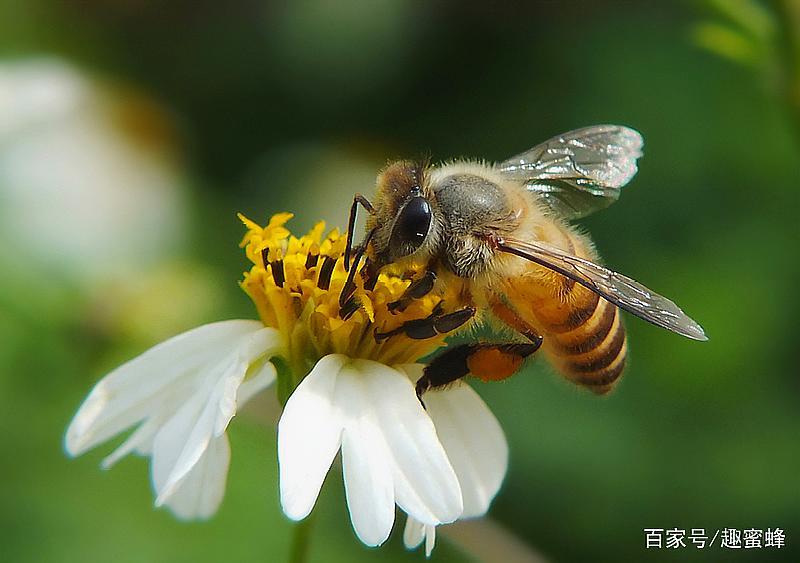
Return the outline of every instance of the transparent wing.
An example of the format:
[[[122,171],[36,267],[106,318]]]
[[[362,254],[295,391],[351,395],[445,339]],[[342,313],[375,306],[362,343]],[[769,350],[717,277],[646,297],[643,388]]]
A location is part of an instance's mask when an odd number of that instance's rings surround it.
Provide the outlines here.
[[[571,131],[555,137],[527,151],[510,158],[499,165],[501,172],[514,179],[525,182],[531,192],[536,194],[559,214],[569,219],[576,219],[609,206],[618,199],[622,187],[628,183],[637,172],[636,159],[642,156],[643,138],[637,131],[626,127],[614,125],[598,125]]]
[[[652,291],[630,278],[587,260],[567,254],[552,246],[542,243],[532,243],[509,239],[500,239],[498,243],[499,250],[519,256],[559,273],[588,288],[622,309],[655,325],[692,339],[703,341],[708,340],[701,326],[689,317],[672,301]]]

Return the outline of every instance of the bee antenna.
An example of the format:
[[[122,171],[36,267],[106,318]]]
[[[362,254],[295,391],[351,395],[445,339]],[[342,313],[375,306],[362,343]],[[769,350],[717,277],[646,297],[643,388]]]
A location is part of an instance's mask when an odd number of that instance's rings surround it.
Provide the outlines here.
[[[366,211],[371,214],[375,214],[375,210],[371,203],[362,195],[356,192],[350,211],[346,241],[346,245],[344,253],[344,266],[345,270],[349,270],[350,260],[350,255],[353,249],[352,245],[357,216],[357,210],[359,205],[363,206]]]

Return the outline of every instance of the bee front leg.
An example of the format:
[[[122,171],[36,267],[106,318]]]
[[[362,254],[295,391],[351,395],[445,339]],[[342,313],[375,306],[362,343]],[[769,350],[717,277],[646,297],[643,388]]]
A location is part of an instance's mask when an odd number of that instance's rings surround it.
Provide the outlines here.
[[[346,241],[346,245],[344,253],[344,264],[345,270],[350,270],[350,258],[353,247],[353,240],[354,232],[357,216],[357,209],[360,204],[368,213],[373,214],[376,212],[370,201],[360,193],[356,193],[354,196],[349,215],[347,236]]]
[[[347,278],[343,286],[339,296],[339,302],[340,308],[344,308],[356,290],[355,276],[359,268],[361,260],[365,253],[372,238],[376,232],[376,228],[372,228],[367,234],[363,243],[357,247],[353,266],[349,269]]]
[[[413,300],[420,299],[428,294],[433,290],[437,277],[433,270],[428,270],[422,277],[412,282],[399,299],[388,304],[388,308],[390,312],[403,312]]]
[[[484,381],[493,381],[505,379],[517,372],[526,358],[538,350],[542,341],[541,337],[537,341],[530,343],[518,343],[498,344],[480,343],[464,344],[449,348],[434,358],[425,368],[422,377],[416,382],[416,394],[423,406],[422,396],[427,390],[439,388],[471,374]]]

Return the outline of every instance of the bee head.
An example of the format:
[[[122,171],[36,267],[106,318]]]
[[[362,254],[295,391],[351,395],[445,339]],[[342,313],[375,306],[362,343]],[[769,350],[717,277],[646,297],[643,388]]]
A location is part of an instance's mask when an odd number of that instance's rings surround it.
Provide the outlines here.
[[[397,161],[387,166],[378,176],[374,203],[375,211],[366,225],[368,230],[375,229],[372,240],[372,258],[377,264],[382,265],[430,250],[436,227],[435,201],[428,180],[428,166],[427,162],[405,161]]]

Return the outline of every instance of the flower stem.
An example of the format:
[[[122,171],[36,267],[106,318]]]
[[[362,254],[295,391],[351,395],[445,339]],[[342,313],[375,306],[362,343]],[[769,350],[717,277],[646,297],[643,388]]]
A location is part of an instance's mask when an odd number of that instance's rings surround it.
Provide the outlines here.
[[[276,369],[277,375],[277,388],[278,400],[283,408],[296,385],[294,374],[288,363],[283,358],[276,356],[270,360]]]
[[[308,560],[308,556],[310,548],[310,542],[314,516],[313,513],[305,519],[299,522],[294,526],[289,553],[288,563],[306,563]]]

